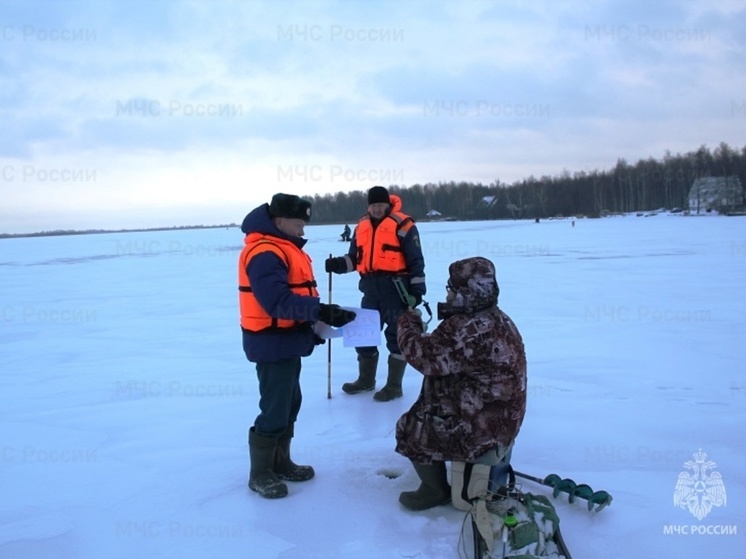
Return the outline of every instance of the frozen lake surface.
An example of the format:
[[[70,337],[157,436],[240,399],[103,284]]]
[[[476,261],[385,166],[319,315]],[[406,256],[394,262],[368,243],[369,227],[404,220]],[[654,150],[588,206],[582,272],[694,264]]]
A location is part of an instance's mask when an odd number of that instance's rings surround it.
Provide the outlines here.
[[[394,452],[394,423],[418,395],[420,374],[408,367],[402,400],[378,404],[370,395],[346,396],[339,387],[356,376],[355,353],[335,340],[332,350],[332,398],[327,398],[327,350],[321,346],[304,363],[302,377],[304,399],[293,447],[295,461],[313,464],[318,475],[312,482],[291,485],[289,498],[268,502],[247,489],[247,430],[258,410],[255,371],[242,354],[237,310],[236,263],[244,238],[237,228],[0,239],[0,332],[0,450],[0,559],[199,558],[453,558],[464,552],[460,538],[464,514],[448,506],[416,514],[400,508],[397,495],[418,485],[408,461]],[[746,448],[742,435],[746,422],[746,372],[743,347],[746,306],[746,218],[662,216],[599,219],[501,222],[436,222],[419,224],[427,268],[430,305],[444,299],[448,263],[478,254],[495,261],[501,290],[500,305],[514,320],[523,334],[529,365],[528,411],[512,457],[516,469],[540,477],[555,473],[612,493],[613,505],[597,514],[561,496],[555,500],[565,537],[575,559],[647,557],[742,557],[746,544]],[[677,479],[700,448],[715,464],[727,492],[727,504],[711,508],[702,519],[673,503]],[[345,251],[338,225],[305,228],[324,302],[330,294],[322,260]],[[333,277],[333,302],[358,306],[356,274]],[[523,489],[543,492],[528,481]]]

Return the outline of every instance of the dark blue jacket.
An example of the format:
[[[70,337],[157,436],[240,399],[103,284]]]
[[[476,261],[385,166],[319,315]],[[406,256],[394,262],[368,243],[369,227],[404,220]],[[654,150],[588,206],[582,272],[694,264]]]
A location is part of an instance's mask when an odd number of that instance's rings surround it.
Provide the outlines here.
[[[316,338],[312,329],[313,321],[318,320],[320,298],[295,294],[287,286],[287,268],[282,259],[272,252],[266,251],[251,258],[246,270],[253,291],[260,304],[270,315],[282,318],[307,321],[302,328],[285,331],[272,331],[264,333],[251,333],[243,329],[243,348],[248,360],[254,362],[273,362],[293,357],[302,357],[310,355],[314,348]],[[277,228],[268,213],[268,204],[263,204],[252,211],[244,218],[241,228],[244,234],[255,232],[288,240],[302,249],[306,243],[306,239],[288,236]]]

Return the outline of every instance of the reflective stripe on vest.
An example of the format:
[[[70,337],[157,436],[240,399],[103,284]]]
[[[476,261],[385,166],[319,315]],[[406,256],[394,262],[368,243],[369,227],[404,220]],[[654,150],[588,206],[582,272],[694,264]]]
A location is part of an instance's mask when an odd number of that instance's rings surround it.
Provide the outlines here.
[[[356,234],[357,259],[356,266],[357,271],[362,274],[378,272],[404,273],[407,269],[406,261],[400,244],[414,224],[412,218],[400,212],[393,212],[383,218],[374,230],[369,216],[365,216],[358,224]]]
[[[238,272],[240,319],[241,326],[245,329],[255,333],[270,330],[279,330],[296,328],[307,321],[299,321],[274,317],[270,316],[261,306],[254,295],[246,270],[251,258],[264,252],[272,252],[282,259],[288,269],[288,286],[294,294],[318,297],[310,257],[293,243],[285,240],[256,233],[251,233],[245,237],[245,246],[239,258],[238,265]]]

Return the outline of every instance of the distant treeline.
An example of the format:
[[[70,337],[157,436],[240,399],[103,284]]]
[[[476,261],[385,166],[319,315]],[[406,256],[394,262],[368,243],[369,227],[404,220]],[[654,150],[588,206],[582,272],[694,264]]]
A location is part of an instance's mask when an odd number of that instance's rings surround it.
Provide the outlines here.
[[[650,158],[631,164],[620,158],[613,168],[605,171],[575,172],[564,171],[558,176],[529,177],[511,184],[503,183],[498,179],[489,185],[467,182],[444,182],[410,186],[386,185],[390,192],[400,195],[404,202],[404,211],[417,219],[425,219],[433,209],[441,218],[459,220],[486,219],[527,219],[569,216],[598,217],[607,213],[644,212],[659,209],[688,209],[688,194],[695,179],[713,176],[734,176],[739,178],[742,188],[746,186],[746,145],[739,150],[721,142],[713,151],[703,145],[696,151],[674,155],[667,151],[661,160]],[[336,223],[356,223],[367,207],[367,190],[313,196],[313,224]],[[236,224],[221,225],[199,225],[117,230],[57,230],[26,234],[0,234],[0,238],[46,236],[210,228],[236,228]],[[738,206],[744,206],[744,191]]]
[[[400,194],[404,202],[404,211],[416,218],[423,219],[434,209],[444,217],[460,220],[477,219],[517,219],[580,215],[596,217],[609,213],[625,213],[661,209],[688,209],[688,194],[695,179],[710,176],[738,176],[742,185],[746,185],[746,145],[739,150],[722,143],[712,151],[704,146],[693,152],[674,155],[667,151],[662,160],[650,158],[631,164],[620,158],[611,170],[572,173],[565,171],[558,176],[529,177],[511,184],[502,183],[498,179],[489,185],[467,182],[444,182],[410,186],[386,185],[392,193]],[[314,223],[356,222],[364,212],[367,205],[366,191],[313,196]]]

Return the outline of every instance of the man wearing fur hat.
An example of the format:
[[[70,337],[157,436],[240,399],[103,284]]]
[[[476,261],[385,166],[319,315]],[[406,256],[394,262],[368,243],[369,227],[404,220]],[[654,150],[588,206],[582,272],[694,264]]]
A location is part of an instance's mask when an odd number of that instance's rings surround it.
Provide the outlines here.
[[[515,324],[497,305],[499,292],[494,264],[486,258],[472,257],[452,263],[449,267],[446,303],[438,303],[438,318],[443,320],[432,333],[425,333],[418,311],[407,311],[398,320],[398,342],[403,354],[411,365],[423,374],[421,391],[415,403],[399,420],[396,427],[396,451],[411,460],[421,482],[417,490],[400,493],[400,503],[410,510],[422,510],[452,501],[457,508],[469,510],[472,500],[487,491],[491,467],[505,461],[523,422],[526,406],[527,363],[522,338]],[[451,461],[451,488],[448,484],[445,461]]]
[[[302,399],[300,386],[301,358],[310,355],[319,339],[314,334],[313,323],[319,320],[338,328],[354,319],[355,314],[334,305],[320,303],[310,257],[304,251],[304,227],[311,217],[311,203],[294,195],[276,193],[270,202],[256,208],[244,218],[241,229],[245,235],[245,246],[239,258],[238,271],[240,318],[244,351],[248,360],[255,363],[259,384],[259,414],[249,432],[249,450],[251,465],[248,486],[267,499],[287,496],[288,489],[284,481],[307,481],[315,476],[313,467],[297,465],[290,459],[290,445]]]
[[[383,186],[374,186],[368,192],[368,206],[366,214],[355,227],[348,252],[345,256],[327,258],[325,265],[325,271],[340,274],[356,271],[360,274],[359,289],[363,293],[361,308],[379,310],[386,341],[388,373],[385,386],[373,395],[376,401],[388,401],[402,396],[402,381],[406,365],[397,342],[397,319],[409,305],[403,302],[393,279],[400,279],[412,298],[411,306],[417,306],[426,292],[425,266],[418,231],[413,219],[402,211],[402,202],[398,195],[391,194]],[[358,358],[358,378],[352,382],[344,383],[342,388],[345,393],[352,394],[374,390],[379,354],[378,347],[356,347]]]

